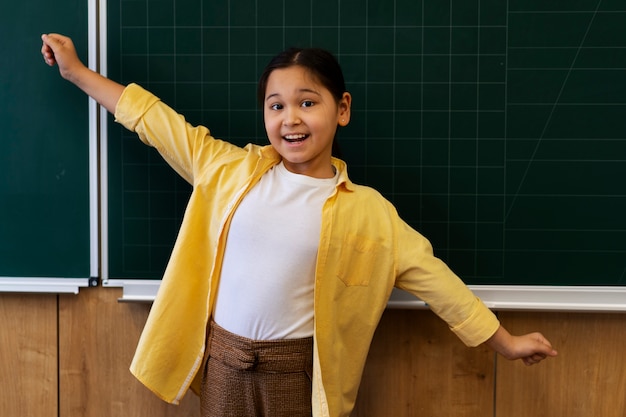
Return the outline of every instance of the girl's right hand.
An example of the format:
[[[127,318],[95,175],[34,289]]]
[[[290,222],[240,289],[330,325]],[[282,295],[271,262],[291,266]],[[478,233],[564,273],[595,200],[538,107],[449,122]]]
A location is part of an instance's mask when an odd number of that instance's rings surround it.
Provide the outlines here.
[[[83,63],[79,59],[72,40],[68,37],[57,34],[44,34],[41,36],[42,44],[41,52],[46,63],[50,66],[58,65],[61,76],[65,79],[72,81],[76,73],[85,67]]]
[[[79,59],[72,40],[68,37],[57,34],[45,34],[41,36],[42,42],[41,52],[46,63],[50,66],[58,65],[61,76],[74,84],[108,110],[109,112],[114,113],[116,108],[117,103],[124,89],[124,86],[107,78],[85,66]]]

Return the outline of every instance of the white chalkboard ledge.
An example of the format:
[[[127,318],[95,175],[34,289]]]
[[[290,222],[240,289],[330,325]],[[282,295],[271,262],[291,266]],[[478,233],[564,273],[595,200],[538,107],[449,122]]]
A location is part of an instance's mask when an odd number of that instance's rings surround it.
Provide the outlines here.
[[[93,284],[93,278],[70,278],[48,277],[38,277],[34,278],[26,277],[0,277],[0,293],[6,292],[19,293],[69,293],[78,294],[80,287],[89,287],[91,282]],[[95,282],[97,285],[97,278]]]
[[[619,311],[626,312],[626,287],[578,286],[519,286],[469,285],[470,289],[492,310],[514,310],[590,312],[615,312]],[[426,304],[405,291],[394,289],[388,305],[389,308],[427,308]]]
[[[576,286],[493,286],[469,285],[470,289],[490,308],[494,310],[566,311],[607,312],[626,312],[626,287]],[[125,280],[111,279],[103,281],[103,285],[109,287],[123,287],[123,294],[119,302],[152,302],[156,296],[161,280]],[[388,303],[388,308],[401,309],[413,309],[428,308],[425,303],[412,295],[402,290],[394,289]]]
[[[119,287],[123,288],[122,297],[117,300],[121,302],[153,302],[160,286],[160,280],[138,279],[104,279],[102,283],[104,287]]]

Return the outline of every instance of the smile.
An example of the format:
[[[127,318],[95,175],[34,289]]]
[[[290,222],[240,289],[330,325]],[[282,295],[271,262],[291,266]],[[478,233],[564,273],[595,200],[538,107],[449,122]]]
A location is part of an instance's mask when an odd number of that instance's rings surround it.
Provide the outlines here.
[[[307,134],[291,134],[283,136],[283,139],[287,141],[287,142],[294,143],[303,141],[309,137],[309,135]]]

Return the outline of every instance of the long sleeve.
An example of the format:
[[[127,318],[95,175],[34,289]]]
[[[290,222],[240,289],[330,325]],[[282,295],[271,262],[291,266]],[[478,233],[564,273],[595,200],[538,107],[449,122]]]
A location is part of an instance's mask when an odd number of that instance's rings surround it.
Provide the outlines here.
[[[493,313],[471,291],[453,271],[442,261],[434,256],[432,247],[429,241],[401,220],[398,231],[398,276],[396,282],[396,287],[408,291],[426,302],[433,312],[447,322],[451,330],[468,346],[476,346],[484,342],[495,333],[499,326],[499,322]]]
[[[117,105],[115,115],[116,121],[128,129],[137,133],[140,139],[146,144],[155,148],[175,171],[191,184],[205,166],[213,162],[222,154],[230,152],[244,152],[241,148],[224,141],[218,140],[212,137],[209,129],[203,126],[193,126],[185,120],[183,116],[164,103],[160,99],[136,84],[130,84],[123,92]]]

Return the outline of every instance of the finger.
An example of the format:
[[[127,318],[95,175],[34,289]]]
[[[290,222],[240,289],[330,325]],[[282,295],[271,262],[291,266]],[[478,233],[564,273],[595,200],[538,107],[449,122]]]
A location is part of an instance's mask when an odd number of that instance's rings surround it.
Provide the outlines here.
[[[538,360],[537,360],[533,357],[525,357],[527,358],[523,358],[523,362],[526,366],[530,366],[535,364],[539,362]]]
[[[42,40],[48,48],[51,53],[56,53],[66,44],[66,40],[63,36],[55,34],[42,34]]]
[[[48,66],[53,66],[56,62],[56,60],[53,53],[45,51],[42,51],[43,58],[46,64],[50,65]]]
[[[523,362],[527,365],[532,365],[540,362],[547,358],[547,355],[540,353],[536,353],[532,355],[524,358],[523,357]]]
[[[55,62],[54,52],[46,41],[47,41],[47,37],[45,34],[41,36],[42,41],[42,45],[41,52],[45,62],[50,66],[54,65],[56,61]]]
[[[49,66],[53,66],[56,62],[56,60],[53,53],[49,52],[45,52],[44,54],[43,52],[43,56],[45,63],[49,65]]]
[[[555,356],[557,355],[557,351],[553,348],[551,343],[540,333],[536,333],[535,335],[536,339],[539,343],[539,353],[543,354],[547,356]]]
[[[42,38],[43,43],[52,51],[54,51],[57,46],[61,43],[59,41],[54,35],[50,34],[43,34],[41,38]]]
[[[545,359],[546,359],[547,356],[543,354],[538,353],[533,355],[532,355],[531,359],[536,363],[540,362]]]

